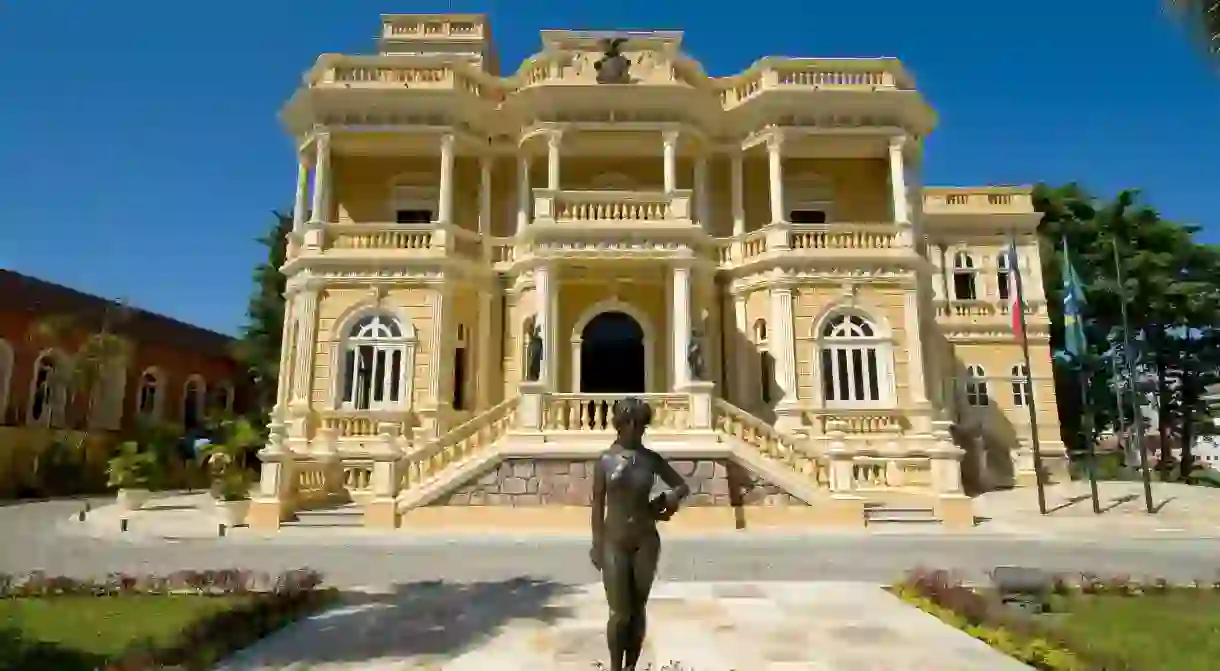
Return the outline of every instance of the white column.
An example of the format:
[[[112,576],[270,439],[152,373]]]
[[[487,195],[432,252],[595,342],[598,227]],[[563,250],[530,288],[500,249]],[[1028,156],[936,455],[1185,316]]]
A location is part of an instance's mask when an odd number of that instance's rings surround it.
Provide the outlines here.
[[[746,294],[740,294],[733,297],[734,305],[734,320],[737,336],[732,341],[734,349],[733,356],[734,364],[733,368],[734,398],[734,403],[744,409],[750,409],[747,403],[750,396],[750,386],[752,365],[751,357],[755,352],[752,336],[748,322]]]
[[[299,318],[293,380],[293,403],[305,406],[310,405],[310,401],[315,355],[315,345],[317,326],[317,312],[320,290],[316,285],[308,284],[297,294],[297,314]]]
[[[529,223],[530,201],[531,194],[530,177],[530,159],[526,156],[519,156],[518,161],[518,199],[516,233],[521,235]]]
[[[708,158],[701,154],[696,161],[694,169],[694,184],[696,204],[696,213],[701,227],[706,231],[711,231],[710,212],[710,194],[708,188]]]
[[[449,341],[450,326],[447,322],[452,298],[451,287],[442,285],[437,287],[430,301],[430,313],[432,325],[431,341],[429,345],[429,369],[428,390],[429,398],[438,406],[450,404],[452,399],[452,350],[448,347]]]
[[[676,152],[679,135],[677,131],[665,131],[663,135],[664,186],[665,193],[671,193],[677,189],[677,173]]]
[[[327,209],[329,202],[331,149],[329,132],[317,135],[315,148],[316,154],[314,174],[310,225],[321,225],[329,219]]]
[[[928,401],[924,369],[924,351],[922,341],[920,313],[917,287],[909,287],[904,296],[904,329],[906,333],[905,342],[907,353],[907,360],[908,384],[911,403],[915,405],[926,405]]]
[[[294,334],[292,330],[292,325],[296,317],[295,288],[289,287],[285,292],[284,318],[282,327],[280,361],[278,370],[276,402],[275,406],[279,411],[288,407],[292,400],[292,369],[295,365],[293,341]]]
[[[771,223],[778,223],[786,220],[786,213],[784,209],[784,180],[781,150],[782,148],[782,136],[774,133],[767,140],[769,187],[769,198],[771,219]]]
[[[487,238],[491,233],[491,199],[492,177],[492,158],[483,156],[480,161],[479,219],[478,224],[479,234],[484,237],[484,244],[488,242]]]
[[[542,359],[540,369],[540,381],[547,388],[554,391],[553,384],[554,380],[551,375],[553,368],[552,363],[556,358],[556,350],[557,344],[552,336],[553,328],[553,288],[551,284],[551,269],[545,265],[540,265],[534,269],[534,277],[536,308],[536,323],[543,340]]]
[[[691,329],[690,301],[691,297],[690,268],[682,265],[676,265],[672,272],[672,283],[673,347],[672,358],[674,389],[679,390],[685,388],[690,379],[687,361],[687,351],[690,345]]]
[[[732,232],[734,236],[739,236],[745,233],[745,226],[743,172],[743,155],[740,149],[736,149],[731,156],[731,205],[733,224]]]
[[[293,214],[292,232],[299,233],[303,230],[308,212],[309,204],[309,168],[304,156],[298,156],[298,169]]]
[[[560,156],[561,134],[558,132],[553,132],[548,135],[547,140],[548,153],[547,156],[547,189],[552,190],[558,190],[560,187]]]
[[[910,223],[909,205],[907,191],[903,150],[905,143],[905,137],[891,137],[889,141],[889,160],[892,206],[894,221],[898,223]]]
[[[782,396],[778,403],[783,404],[794,403],[797,399],[797,392],[795,362],[795,344],[793,320],[793,288],[788,286],[779,285],[770,287],[770,319],[768,339],[769,350],[774,362],[774,371]]]
[[[453,224],[454,184],[455,155],[454,150],[455,136],[451,134],[446,134],[441,137],[440,144],[440,185],[438,221],[447,224]]]
[[[493,371],[493,325],[495,297],[491,292],[481,291],[480,298],[478,328],[477,378],[476,382],[477,392],[477,405],[480,410],[490,407],[492,403]]]
[[[933,243],[928,245],[927,250],[927,254],[932,263],[931,264],[935,273],[933,281],[934,300],[948,300],[948,293],[945,263],[946,260],[944,246],[942,243]]]

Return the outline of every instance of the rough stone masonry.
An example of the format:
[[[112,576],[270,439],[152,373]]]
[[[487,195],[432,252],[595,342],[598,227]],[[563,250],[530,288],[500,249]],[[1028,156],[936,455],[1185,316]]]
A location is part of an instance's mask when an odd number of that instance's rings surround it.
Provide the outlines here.
[[[472,479],[450,494],[435,501],[430,505],[471,506],[507,506],[522,507],[548,505],[590,505],[595,460],[585,460],[516,458],[503,460],[490,470]],[[671,464],[690,486],[692,493],[685,504],[695,506],[768,506],[807,505],[777,486],[751,473],[739,464],[725,459],[698,459],[694,460],[672,460]],[[665,487],[658,481],[656,488],[659,492]]]

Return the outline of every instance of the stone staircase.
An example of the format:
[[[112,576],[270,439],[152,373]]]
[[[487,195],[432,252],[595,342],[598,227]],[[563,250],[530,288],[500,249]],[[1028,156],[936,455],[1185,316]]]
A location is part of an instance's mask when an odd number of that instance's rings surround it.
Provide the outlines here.
[[[400,442],[401,448],[342,457],[338,499],[359,501],[337,507],[300,510],[291,527],[332,527],[370,524],[369,501],[385,502],[390,512],[379,518],[396,525],[396,519],[459,513],[491,519],[497,514],[544,515],[543,509],[588,506],[588,473],[584,468],[614,439],[607,415],[616,395],[554,394],[523,388],[523,394],[500,403],[422,445]],[[853,447],[850,437],[832,423],[817,443],[805,436],[782,433],[766,422],[710,394],[710,385],[699,393],[641,395],[654,407],[654,422],[645,438],[649,446],[683,469],[694,490],[691,507],[746,509],[759,519],[798,518],[800,514],[812,515],[804,524],[847,526],[940,524],[945,516],[938,508],[932,458],[906,452],[888,456]],[[298,488],[308,484],[317,502],[336,500],[323,467],[306,462],[297,469]],[[716,516],[706,509],[683,517]],[[382,443],[393,444],[393,436],[382,435]]]

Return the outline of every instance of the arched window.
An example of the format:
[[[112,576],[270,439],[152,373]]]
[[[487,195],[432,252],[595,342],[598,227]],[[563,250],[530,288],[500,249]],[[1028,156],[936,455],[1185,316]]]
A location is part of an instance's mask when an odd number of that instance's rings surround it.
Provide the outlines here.
[[[1011,370],[1012,379],[1012,392],[1014,405],[1018,407],[1027,407],[1030,403],[1032,399],[1032,384],[1030,378],[1028,367],[1024,364],[1018,364],[1013,366]]]
[[[148,368],[141,375],[139,388],[136,396],[137,414],[147,419],[161,419],[164,402],[164,376],[155,368]]]
[[[976,278],[977,270],[974,258],[968,253],[964,251],[957,251],[954,256],[953,280],[954,284],[954,299],[959,300],[977,300]]]
[[[824,398],[828,405],[874,405],[888,402],[891,398],[889,375],[889,341],[879,333],[877,326],[867,318],[856,314],[841,314],[827,320],[820,333],[820,365]]]
[[[212,387],[210,405],[211,409],[223,415],[227,415],[232,413],[234,408],[235,394],[234,388],[231,382],[227,380],[222,380]]]
[[[967,367],[967,378],[965,387],[967,404],[971,406],[982,407],[989,405],[990,403],[986,378],[986,374],[983,368],[978,365],[971,365]]]
[[[206,384],[202,377],[196,374],[189,377],[183,387],[182,406],[182,416],[183,426],[188,429],[199,427],[205,412]]]
[[[4,339],[0,339],[0,425],[4,425],[7,411],[9,395],[13,369],[14,355],[11,345]]]
[[[66,373],[66,364],[58,354],[53,351],[48,351],[41,354],[35,362],[31,390],[29,410],[27,417],[30,424],[59,427],[63,424],[67,394]]]
[[[769,350],[767,321],[763,319],[757,319],[753,325],[753,336],[757,351],[760,389],[760,396],[764,404],[769,404],[772,399],[772,387],[774,383],[774,371],[773,360]]]
[[[1013,277],[1011,273],[1010,260],[1008,253],[1000,253],[997,258],[997,286],[1000,300],[1009,300],[1011,295]]]
[[[381,313],[364,316],[350,328],[343,348],[342,405],[347,408],[362,410],[400,407],[410,403],[412,368],[415,340],[414,329],[409,326],[405,330],[396,318]]]

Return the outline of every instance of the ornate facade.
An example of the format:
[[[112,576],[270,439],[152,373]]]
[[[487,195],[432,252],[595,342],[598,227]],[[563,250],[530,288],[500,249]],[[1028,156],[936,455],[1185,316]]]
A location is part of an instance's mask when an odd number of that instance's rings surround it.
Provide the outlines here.
[[[936,117],[896,59],[763,58],[737,76],[711,77],[681,50],[681,32],[620,33],[622,57],[606,56],[608,34],[544,30],[542,50],[504,77],[483,15],[386,15],[377,55],[322,55],[281,114],[299,149],[295,218],[285,272],[289,285],[279,400],[251,524],[272,527],[304,507],[354,499],[370,525],[557,522],[585,496],[581,464],[607,444],[606,412],[614,397],[644,395],[658,411],[652,443],[704,484],[703,510],[682,516],[693,524],[718,524],[724,511],[748,509],[753,524],[865,524],[873,510],[901,504],[949,524],[973,521],[961,481],[1032,478],[1028,402],[1036,398],[1044,454],[1053,473],[1063,467],[1031,199],[1028,188],[930,188],[921,183],[923,143]],[[1020,248],[1033,370],[1028,372],[1011,326],[1006,244],[1012,235]],[[543,345],[537,380],[527,379],[529,338],[535,327]],[[704,360],[703,371],[690,374],[692,344]]]

